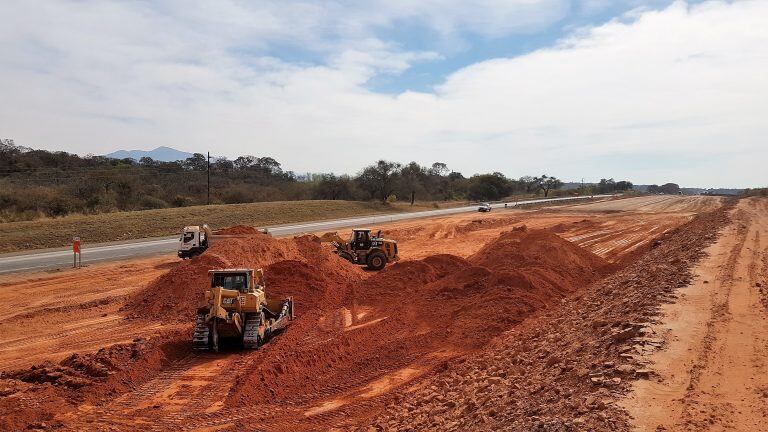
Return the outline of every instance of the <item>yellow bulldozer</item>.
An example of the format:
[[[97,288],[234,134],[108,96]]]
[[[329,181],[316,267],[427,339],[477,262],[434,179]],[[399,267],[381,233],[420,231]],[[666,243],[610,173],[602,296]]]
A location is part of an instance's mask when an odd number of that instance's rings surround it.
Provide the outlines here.
[[[331,243],[335,248],[334,253],[347,260],[355,264],[364,265],[373,270],[381,270],[388,262],[392,262],[398,260],[398,246],[396,241],[382,238],[380,229],[375,235],[371,235],[371,230],[366,228],[356,228],[352,230],[351,237],[346,241],[339,236],[336,232],[327,233],[320,237],[318,241]]]
[[[268,299],[265,292],[263,271],[250,269],[209,270],[210,289],[206,291],[204,299],[198,309],[192,346],[197,350],[219,350],[221,342],[228,341],[247,349],[256,349],[275,334],[285,328],[294,317],[294,303],[292,297],[280,300]]]

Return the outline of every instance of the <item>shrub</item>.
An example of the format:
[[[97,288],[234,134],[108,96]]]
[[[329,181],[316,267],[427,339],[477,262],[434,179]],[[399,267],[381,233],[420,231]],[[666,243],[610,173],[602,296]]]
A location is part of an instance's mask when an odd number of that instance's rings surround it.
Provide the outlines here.
[[[190,198],[184,196],[178,195],[173,198],[171,202],[171,204],[175,207],[183,207],[191,205],[192,201]]]
[[[152,196],[144,195],[146,196],[141,197],[140,201],[140,205],[142,209],[155,209],[168,208],[169,204],[165,201],[159,198]]]

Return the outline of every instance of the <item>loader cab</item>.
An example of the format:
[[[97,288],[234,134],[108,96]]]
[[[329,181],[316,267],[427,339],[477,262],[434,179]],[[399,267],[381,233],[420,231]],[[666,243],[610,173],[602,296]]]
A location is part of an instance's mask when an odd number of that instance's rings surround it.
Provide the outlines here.
[[[353,250],[367,250],[371,248],[371,240],[370,229],[353,229],[352,236],[350,244],[351,244]]]

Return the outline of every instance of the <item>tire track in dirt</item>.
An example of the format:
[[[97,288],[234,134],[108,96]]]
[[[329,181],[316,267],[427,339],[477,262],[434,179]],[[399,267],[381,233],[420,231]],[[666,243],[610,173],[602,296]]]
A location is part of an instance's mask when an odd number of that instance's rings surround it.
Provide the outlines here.
[[[699,430],[706,425],[700,419],[700,408],[695,401],[700,390],[700,382],[704,373],[712,366],[712,356],[715,349],[715,345],[723,329],[732,319],[732,315],[729,309],[729,303],[737,263],[746,243],[748,230],[741,222],[744,218],[743,211],[737,209],[734,219],[740,224],[736,230],[736,238],[727,259],[716,276],[716,280],[722,289],[713,291],[711,295],[711,314],[706,323],[706,331],[702,347],[697,356],[697,360],[689,372],[690,379],[684,399],[684,405],[680,426],[690,430]],[[729,423],[732,410],[729,406],[708,406],[707,411],[712,415],[718,416],[721,422]],[[712,421],[713,417],[703,420],[708,423]]]
[[[635,429],[643,431],[660,430],[713,431],[729,430],[762,431],[767,413],[765,401],[768,391],[766,360],[768,341],[768,317],[762,304],[764,298],[759,291],[760,268],[766,266],[762,241],[768,228],[768,208],[758,200],[742,200],[731,214],[731,223],[724,231],[719,241],[709,248],[709,256],[694,270],[697,276],[692,285],[680,290],[676,303],[665,306],[665,319],[655,329],[667,335],[667,349],[649,356],[659,377],[656,381],[637,382],[631,398],[624,403],[634,419]]]

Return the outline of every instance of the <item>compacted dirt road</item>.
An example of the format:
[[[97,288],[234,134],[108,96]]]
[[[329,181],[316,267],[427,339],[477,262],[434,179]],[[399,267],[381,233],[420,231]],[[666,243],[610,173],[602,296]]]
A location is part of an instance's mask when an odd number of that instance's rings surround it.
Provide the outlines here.
[[[309,237],[274,239],[243,227],[233,227],[231,241],[216,245],[199,258],[184,262],[168,257],[89,267],[83,270],[0,278],[0,373],[0,429],[115,430],[301,430],[354,429],[388,413],[388,404],[398,403],[411,388],[428,389],[447,384],[441,373],[472,364],[476,355],[517,327],[539,329],[560,321],[558,308],[600,307],[602,301],[583,296],[586,288],[646,255],[660,239],[674,238],[676,231],[698,215],[721,207],[722,199],[652,196],[553,208],[503,211],[397,223],[382,227],[386,236],[400,242],[401,261],[376,274],[346,264]],[[194,309],[205,285],[208,268],[265,267],[268,292],[276,296],[294,295],[299,306],[299,317],[286,332],[256,352],[192,353],[189,342]],[[501,356],[517,366],[538,365],[562,373],[565,367],[548,355],[552,347],[537,349],[538,360],[516,359],[527,350]],[[531,375],[510,384],[525,395],[530,382]],[[489,364],[484,374],[500,373],[500,365]],[[759,206],[739,208],[745,218]],[[594,406],[592,395],[576,404]],[[583,365],[571,369],[581,380]],[[623,309],[612,307],[603,310],[617,315]]]
[[[150,333],[164,325],[160,322],[125,321],[119,309],[126,297],[151,280],[166,272],[177,260],[165,257],[101,265],[76,270],[48,273],[38,273],[32,276],[16,275],[0,278],[0,371],[29,366],[46,360],[57,361],[74,353],[93,351],[116,343],[127,342]]]
[[[680,290],[678,301],[664,306],[662,321],[654,327],[656,333],[663,336],[666,348],[647,357],[657,376],[652,380],[636,382],[633,393],[624,403],[638,431],[668,430],[713,431],[765,431],[768,426],[768,322],[766,286],[768,278],[768,201],[763,199],[744,199],[731,212],[731,222],[723,231],[718,241],[707,249],[708,255],[694,270],[695,278],[691,285]]]

